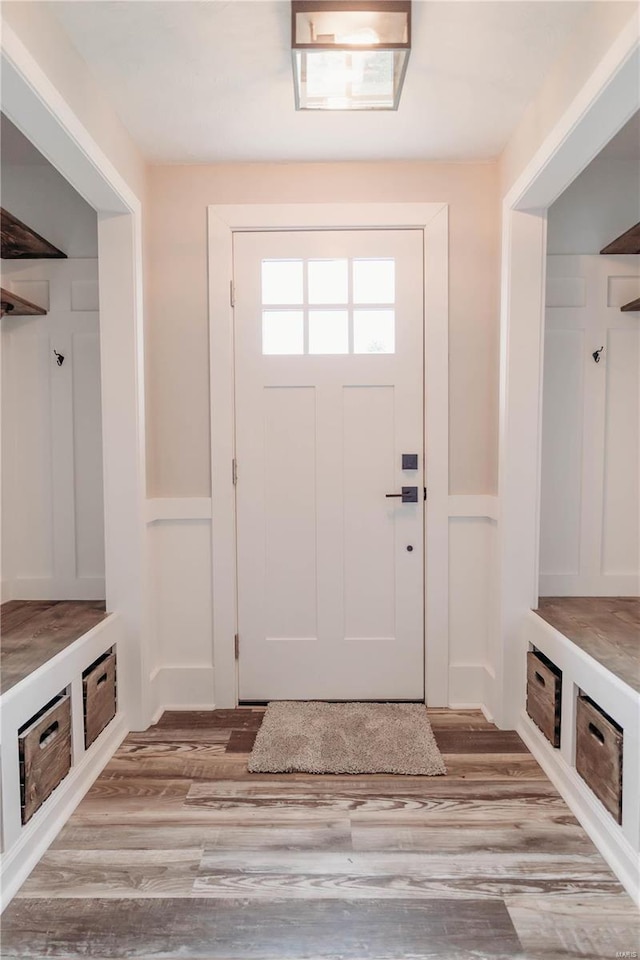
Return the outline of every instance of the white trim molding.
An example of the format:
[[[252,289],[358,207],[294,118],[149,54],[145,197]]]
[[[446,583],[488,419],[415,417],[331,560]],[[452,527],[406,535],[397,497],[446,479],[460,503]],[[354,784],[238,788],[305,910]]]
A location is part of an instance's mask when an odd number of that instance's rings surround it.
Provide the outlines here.
[[[232,246],[233,233],[241,231],[351,229],[418,229],[424,232],[425,360],[427,483],[425,554],[426,584],[426,701],[432,706],[448,705],[448,240],[448,206],[444,203],[358,203],[354,204],[297,204],[217,205],[208,207],[211,410],[212,541],[214,698],[217,707],[234,707],[237,702],[237,682],[233,640],[236,629],[235,500],[230,467],[234,455],[233,402],[233,309],[230,304],[229,285],[233,277]]]
[[[494,495],[450,495],[448,499],[448,517],[453,518],[481,518],[494,521],[498,521],[498,498]]]
[[[1,34],[2,62],[2,109],[58,171],[62,173],[82,197],[96,210],[112,214],[129,213],[140,209],[140,201],[106,155],[101,149],[10,25],[3,21]]]
[[[489,665],[473,663],[452,663],[449,671],[450,681],[450,699],[449,708],[454,709],[482,709],[486,716],[488,716],[489,685],[495,681],[495,676]]]
[[[505,197],[506,206],[513,209],[536,211],[547,209],[633,115],[639,109],[639,88],[638,77],[640,70],[639,20],[636,14],[626,25],[558,123],[551,131]]]
[[[146,524],[151,524],[164,521],[207,520],[211,520],[212,514],[212,508],[211,499],[206,497],[188,497],[184,498],[149,498],[146,503]]]
[[[213,710],[215,706],[212,697],[214,687],[213,668],[209,663],[196,666],[167,665],[157,668],[151,675],[152,696],[155,706],[154,718],[158,718],[164,710]]]

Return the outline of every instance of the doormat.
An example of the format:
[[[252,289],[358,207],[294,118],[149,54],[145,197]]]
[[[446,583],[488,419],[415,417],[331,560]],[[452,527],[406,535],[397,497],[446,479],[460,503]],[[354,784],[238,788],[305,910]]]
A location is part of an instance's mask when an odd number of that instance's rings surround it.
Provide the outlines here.
[[[446,774],[446,769],[431,728],[424,704],[295,702],[287,701],[269,703],[249,759],[248,770],[254,773],[371,774],[378,773],[433,776]]]

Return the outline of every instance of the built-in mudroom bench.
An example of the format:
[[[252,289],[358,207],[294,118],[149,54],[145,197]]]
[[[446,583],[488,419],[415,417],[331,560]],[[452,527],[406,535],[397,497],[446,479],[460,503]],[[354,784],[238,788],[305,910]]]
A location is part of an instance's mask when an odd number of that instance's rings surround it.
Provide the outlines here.
[[[2,638],[2,691],[0,698],[2,799],[2,900],[7,903],[66,820],[127,732],[123,710],[118,708],[117,671],[123,636],[120,617],[105,612],[103,603],[75,601],[10,601],[0,606],[0,623]]]
[[[3,116],[2,145],[12,144],[29,162],[19,169],[3,170],[3,199],[12,209],[0,208],[2,384],[2,597],[0,609],[1,659],[0,663],[2,892],[3,905],[9,901],[105,765],[127,732],[125,645],[121,616],[107,612],[105,576],[102,381],[97,214]]]
[[[635,900],[640,900],[640,806],[638,802],[640,783],[640,598],[555,597],[540,599],[538,609],[529,613],[523,628],[527,660],[527,701],[518,728],[522,737]]]

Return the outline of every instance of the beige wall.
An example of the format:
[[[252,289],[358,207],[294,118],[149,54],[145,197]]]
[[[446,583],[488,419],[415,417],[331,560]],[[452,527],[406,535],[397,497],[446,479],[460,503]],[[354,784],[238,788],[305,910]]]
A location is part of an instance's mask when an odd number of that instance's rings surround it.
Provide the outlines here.
[[[497,432],[498,250],[499,213],[497,164],[437,164],[411,162],[357,164],[227,164],[204,166],[167,166],[150,168],[146,243],[147,293],[148,471],[149,496],[158,497],[208,496],[210,491],[206,207],[218,203],[336,202],[448,202],[450,210],[450,491],[457,494],[495,492]]]

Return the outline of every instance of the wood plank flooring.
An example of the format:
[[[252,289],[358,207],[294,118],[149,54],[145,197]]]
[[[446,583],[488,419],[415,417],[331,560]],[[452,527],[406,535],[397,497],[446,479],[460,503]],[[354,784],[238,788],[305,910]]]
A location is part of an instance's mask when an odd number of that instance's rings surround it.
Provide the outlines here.
[[[584,597],[552,597],[539,599],[539,608],[534,612],[635,690],[640,692],[640,598]]]
[[[246,771],[247,758],[263,712],[258,709],[166,714],[149,731],[129,735],[3,916],[2,958],[134,958],[144,960],[277,960],[311,958],[362,960],[466,960],[612,958],[619,952],[638,950],[640,933],[638,912],[560,797],[516,735],[498,730],[477,711],[428,710],[449,773],[445,777],[253,775]]]
[[[0,606],[1,668],[0,694],[5,692],[82,636],[104,619],[106,615],[104,602],[94,601],[16,601],[8,601]]]

